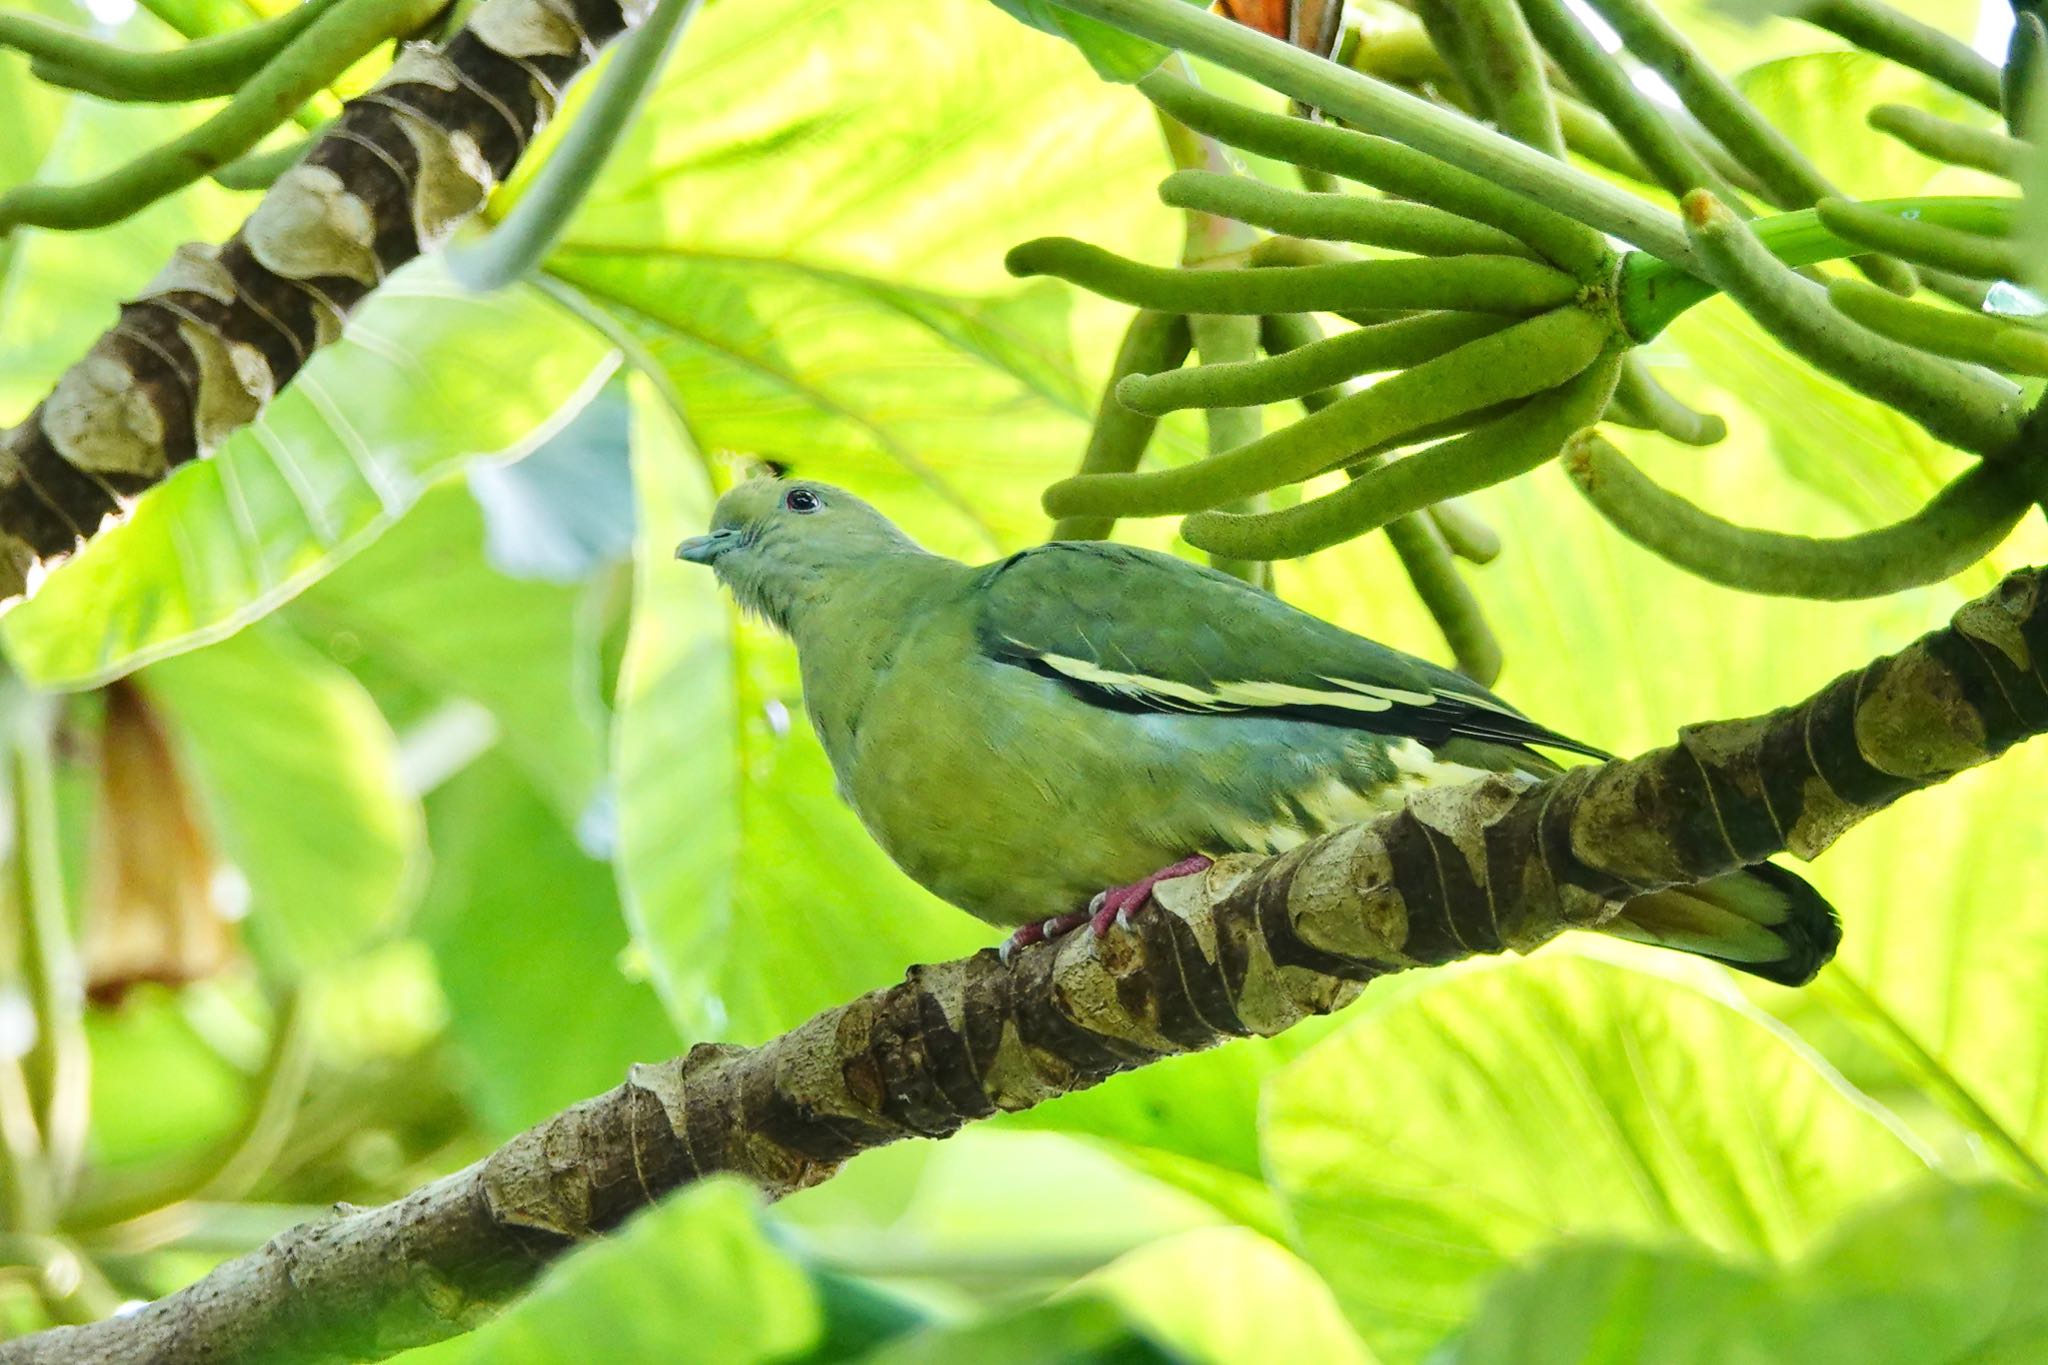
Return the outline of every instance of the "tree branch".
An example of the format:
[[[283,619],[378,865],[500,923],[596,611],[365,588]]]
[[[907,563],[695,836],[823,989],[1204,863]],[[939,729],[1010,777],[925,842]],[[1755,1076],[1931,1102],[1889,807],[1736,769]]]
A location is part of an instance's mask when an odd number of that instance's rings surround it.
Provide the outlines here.
[[[0,600],[26,591],[32,570],[70,553],[177,466],[210,451],[260,412],[390,272],[441,242],[480,207],[553,114],[563,89],[607,41],[644,18],[648,0],[488,0],[446,46],[411,45],[376,88],[350,103],[300,162],[282,174],[238,233],[223,246],[187,245],[139,297],[122,304],[118,321],[22,423],[0,435]]]
[[[1502,777],[1415,796],[1404,811],[1315,840],[1276,858],[1227,857],[1205,875],[1162,885],[1160,908],[1101,941],[1082,933],[1028,950],[1006,968],[993,952],[910,970],[902,982],[827,1012],[759,1048],[701,1043],[685,1057],[635,1068],[624,1084],[536,1126],[481,1161],[392,1204],[302,1226],[127,1317],[39,1334],[0,1349],[0,1361],[42,1364],[369,1360],[469,1329],[558,1255],[677,1187],[720,1171],[741,1174],[775,1197],[827,1180],[853,1154],[909,1137],[942,1138],[994,1112],[1020,1110],[1153,1061],[1247,1035],[1268,1035],[1352,1001],[1373,977],[1481,953],[1527,952],[1569,927],[1598,927],[1633,894],[1716,876],[1785,850],[1810,859],[1862,818],[2048,729],[2048,569],[2027,569],[1959,611],[1949,626],[1837,680],[1801,704],[1760,717],[1690,726],[1673,746],[1525,784]]]

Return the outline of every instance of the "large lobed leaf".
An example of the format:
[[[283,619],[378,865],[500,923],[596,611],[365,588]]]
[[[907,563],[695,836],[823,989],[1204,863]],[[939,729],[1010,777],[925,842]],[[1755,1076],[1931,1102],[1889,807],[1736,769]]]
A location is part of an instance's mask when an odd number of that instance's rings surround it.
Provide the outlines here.
[[[1713,1258],[1691,1249],[1626,1247],[1605,1243],[1562,1247],[1503,1280],[1443,1359],[1447,1365],[1625,1365],[1638,1361],[1691,1362],[1856,1361],[1866,1365],[1919,1365],[1928,1361],[2025,1362],[2048,1354],[2048,1309],[2039,1290],[2048,1275],[2048,1207],[2006,1188],[1929,1184],[1852,1217],[1812,1255],[1781,1271]]]
[[[1922,1157],[1814,1057],[1754,1013],[1670,982],[1593,960],[1556,952],[1522,964],[1460,972],[1319,1044],[1269,1085],[1261,1132],[1267,1167],[1293,1218],[1299,1249],[1323,1274],[1370,1345],[1389,1361],[1415,1360],[1468,1316],[1489,1279],[1529,1252],[1566,1237],[1603,1234],[1651,1244],[1681,1237],[1720,1252],[1776,1261],[1796,1256],[1839,1214],[1924,1167]]]

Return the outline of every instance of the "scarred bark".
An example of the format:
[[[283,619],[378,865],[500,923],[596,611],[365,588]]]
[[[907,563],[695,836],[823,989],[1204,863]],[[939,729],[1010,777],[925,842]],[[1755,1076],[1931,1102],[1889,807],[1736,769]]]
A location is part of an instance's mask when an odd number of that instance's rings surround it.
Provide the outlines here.
[[[74,550],[179,464],[205,455],[256,415],[340,329],[350,312],[399,266],[436,246],[481,206],[554,112],[563,89],[605,43],[644,17],[648,0],[489,0],[446,46],[412,45],[375,89],[353,101],[299,164],[281,176],[234,238],[218,247],[192,243],[182,249],[27,419],[0,435],[0,600],[25,592],[35,569]]]
[[[683,1058],[635,1068],[623,1085],[540,1124],[486,1158],[393,1204],[302,1226],[129,1317],[24,1339],[0,1351],[10,1363],[369,1360],[468,1329],[557,1255],[679,1186],[720,1171],[741,1174],[775,1197],[824,1181],[853,1154],[907,1137],[945,1138],[965,1123],[1088,1087],[1120,1071],[1245,1035],[1269,1035],[1351,1001],[1374,976],[1483,953],[1530,950],[1567,928],[1598,925],[1635,894],[1719,875],[1783,850],[1812,858],[1867,815],[2048,729],[2048,570],[2031,569],[1959,611],[1949,626],[1832,683],[1804,702],[1766,716],[1687,727],[1675,745],[1522,787],[1500,778],[1416,796],[1405,811],[1329,835],[1275,858],[1228,857],[1205,874],[1162,885],[1159,908],[1100,941],[1084,933],[1024,951],[1008,968],[993,953],[910,970],[902,982],[825,1013],[756,1049],[704,1043]]]

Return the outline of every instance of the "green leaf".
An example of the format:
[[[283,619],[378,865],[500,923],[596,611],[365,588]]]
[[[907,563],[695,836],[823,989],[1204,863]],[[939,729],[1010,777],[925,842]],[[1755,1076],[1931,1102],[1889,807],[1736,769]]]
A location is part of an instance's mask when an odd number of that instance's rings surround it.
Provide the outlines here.
[[[1862,1098],[1752,1011],[1648,975],[1556,951],[1527,962],[1459,972],[1321,1043],[1270,1084],[1261,1132],[1268,1170],[1296,1222],[1300,1250],[1323,1274],[1370,1345],[1389,1361],[1415,1360],[1467,1315],[1489,1279],[1524,1255],[1564,1236],[1606,1235],[1651,1242],[1685,1236],[1723,1253],[1782,1260],[1796,1254],[1845,1207],[1922,1169],[1923,1162]]]
[[[1258,1114],[1267,1085],[1294,1060],[1335,1029],[1386,1009],[1428,983],[1426,975],[1418,973],[1377,982],[1365,997],[1339,1017],[1307,1020],[1277,1037],[1242,1039],[1203,1053],[1170,1058],[1118,1077],[1115,1083],[1073,1092],[1000,1121],[1009,1126],[1052,1130],[1086,1138],[1134,1170],[1207,1202],[1227,1218],[1276,1238],[1286,1237],[1285,1207],[1268,1185],[1257,1135]]]
[[[514,578],[576,583],[631,555],[636,519],[631,475],[629,402],[623,384],[615,379],[554,437],[529,454],[512,462],[474,461],[467,470],[468,485],[485,517],[487,558],[494,567]]]
[[[1501,1280],[1445,1359],[1447,1365],[1625,1365],[1639,1361],[1855,1361],[1862,1365],[1919,1365],[1932,1360],[2026,1362],[2048,1353],[2048,1318],[2038,1289],[2048,1275],[2048,1208],[2009,1189],[1928,1184],[1901,1199],[1854,1215],[1812,1256],[1783,1272],[1721,1261],[1684,1248],[1652,1249],[1602,1244],[1560,1248]]]
[[[929,1328],[892,1341],[860,1358],[864,1365],[949,1365],[970,1360],[980,1365],[1036,1365],[1053,1360],[1078,1365],[1142,1365],[1148,1361],[1166,1365],[1179,1359],[1132,1326],[1124,1313],[1109,1300],[1077,1294],[1025,1309],[991,1315],[961,1324]]]
[[[1983,173],[1948,167],[1922,155],[1897,139],[1857,125],[1866,111],[1879,103],[1904,103],[1942,117],[1986,128],[1997,126],[1996,117],[1965,97],[1920,74],[1864,52],[1840,51],[1791,56],[1753,66],[1737,82],[1742,92],[1773,125],[1793,140],[1840,190],[1854,198],[1899,197],[1923,193],[1957,195],[2010,195],[2010,184]]]
[[[379,290],[351,322],[343,340],[321,352],[255,424],[234,435],[211,460],[184,469],[140,500],[130,521],[99,536],[0,623],[8,654],[28,677],[45,686],[86,686],[226,634],[295,595],[396,520],[437,476],[472,454],[518,451],[579,408],[605,371],[598,343],[529,290],[476,299],[451,290],[430,263],[412,267]]]
[[[436,869],[418,920],[418,932],[434,950],[449,1011],[449,1034],[468,1062],[465,1075],[492,1132],[506,1135],[622,1081],[633,1062],[659,1060],[680,1050],[679,1042],[649,984],[628,979],[621,968],[628,944],[611,866],[584,853],[562,821],[507,758],[494,755],[477,762],[432,796],[428,809]],[[559,1027],[537,1027],[534,1002],[551,999],[576,1002]]]
[[[672,254],[767,276],[847,274],[944,294],[985,294],[1015,288],[1001,261],[1008,247],[1033,235],[1062,231],[1149,259],[1177,259],[1181,220],[1151,194],[1168,163],[1152,107],[1133,91],[1097,81],[1068,45],[1021,31],[984,0],[758,0],[748,5],[706,7],[568,230],[565,256]],[[776,313],[762,310],[757,327],[777,322]]]
[[[1275,1242],[1248,1229],[1221,1227],[1192,1231],[1158,1241],[1128,1254],[1079,1282],[1079,1291],[1106,1297],[1183,1361],[1220,1365],[1253,1360],[1312,1361],[1325,1365],[1368,1365],[1374,1358],[1344,1318],[1327,1285],[1301,1260]]]
[[[1166,56],[1168,50],[1152,42],[1126,34],[1100,21],[1078,16],[1046,0],[993,0],[997,7],[1029,26],[1068,39],[1080,50],[1100,76],[1111,81],[1134,81],[1156,67]]]
[[[821,1336],[822,1316],[817,1292],[807,1274],[773,1244],[760,1224],[757,1193],[735,1181],[722,1179],[687,1188],[636,1217],[615,1234],[570,1253],[544,1272],[535,1287],[495,1319],[468,1336],[399,1356],[410,1365],[561,1365],[601,1357],[619,1360],[684,1360],[705,1365],[740,1365],[786,1359],[810,1348]]]
[[[700,449],[782,460],[800,474],[846,484],[890,509],[933,548],[983,559],[1043,531],[1036,494],[1085,437],[1085,404],[1065,353],[1065,292],[1057,288],[1027,290],[1014,300],[954,300],[871,279],[669,256],[596,257],[570,252],[556,257],[549,269],[630,334],[680,395],[692,438]]]
[[[1043,282],[1020,289],[1001,267],[1005,249],[1034,230],[1075,232],[1154,259],[1177,253],[1177,222],[1149,193],[1165,161],[1150,107],[1133,93],[1096,82],[1065,46],[1024,35],[983,0],[877,0],[859,7],[776,2],[708,10],[547,266],[677,392],[701,450],[776,458],[880,500],[913,533],[944,552],[986,557],[1044,533],[1036,493],[1077,458],[1096,402],[1070,357],[1070,290]],[[1081,300],[1072,332],[1090,352],[1112,346],[1115,308]],[[918,53],[918,80],[900,80],[905,51]]]
[[[509,578],[486,560],[483,514],[459,480],[438,484],[379,539],[291,605],[291,622],[341,662],[366,660],[435,696],[465,698],[488,708],[507,752],[571,823],[584,815],[604,773],[607,719],[599,692],[593,603],[584,588]]]
[[[2012,814],[2029,808],[2048,779],[2048,752],[2029,745],[1853,830],[1827,855],[1825,887],[1853,915],[1841,955],[1823,984],[1829,1003],[1897,1058],[1910,1076],[1982,1140],[1995,1162],[2048,1192],[2048,1035],[2040,1028],[2039,984],[2048,974],[2048,908],[2036,892],[2048,875],[2048,851],[2029,822]]]
[[[402,787],[396,738],[359,682],[281,630],[255,629],[152,667],[141,679],[191,758],[224,851],[249,884],[248,938],[266,965],[289,976],[347,959],[390,933],[408,908],[421,870],[422,824],[418,803]]]
[[[619,861],[629,914],[668,1005],[687,1034],[754,1041],[782,1031],[821,1009],[896,980],[907,963],[969,951],[993,933],[935,900],[894,869],[835,793],[826,759],[804,720],[790,646],[733,614],[708,571],[675,561],[672,546],[703,526],[709,499],[704,473],[669,417],[636,386],[635,465],[643,523],[633,626],[619,680],[614,754],[619,796]]]

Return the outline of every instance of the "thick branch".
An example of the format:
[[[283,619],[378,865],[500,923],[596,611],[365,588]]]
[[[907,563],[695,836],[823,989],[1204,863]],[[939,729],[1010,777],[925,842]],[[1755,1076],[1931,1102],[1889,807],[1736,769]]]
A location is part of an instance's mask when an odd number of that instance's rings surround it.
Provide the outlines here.
[[[377,87],[351,103],[299,163],[281,175],[240,231],[223,246],[186,245],[141,296],[122,305],[119,319],[25,421],[0,435],[0,599],[25,591],[31,570],[71,552],[172,469],[211,450],[258,414],[320,347],[336,338],[350,312],[399,266],[439,244],[482,205],[556,109],[563,88],[611,38],[644,16],[643,0],[488,0],[445,47],[411,46]]]
[[[853,1154],[908,1137],[946,1138],[965,1123],[1088,1087],[1118,1072],[1245,1035],[1269,1035],[1352,1000],[1373,977],[1481,953],[1531,950],[1568,927],[1596,927],[1636,893],[1709,878],[1785,850],[1810,858],[1867,815],[2048,729],[2048,570],[2032,569],[1960,610],[1950,625],[1770,716],[1689,726],[1673,746],[1525,785],[1500,778],[1416,796],[1404,812],[1337,832],[1272,859],[1228,857],[1204,876],[1164,884],[1160,909],[1100,941],[1084,933],[1025,951],[1007,968],[993,953],[910,970],[903,982],[827,1012],[760,1048],[701,1044],[686,1057],[636,1068],[623,1085],[533,1128],[482,1161],[389,1205],[303,1226],[128,1317],[45,1333],[0,1349],[9,1363],[368,1360],[468,1329],[555,1256],[679,1186],[720,1171],[742,1174],[776,1197],[827,1180]]]

